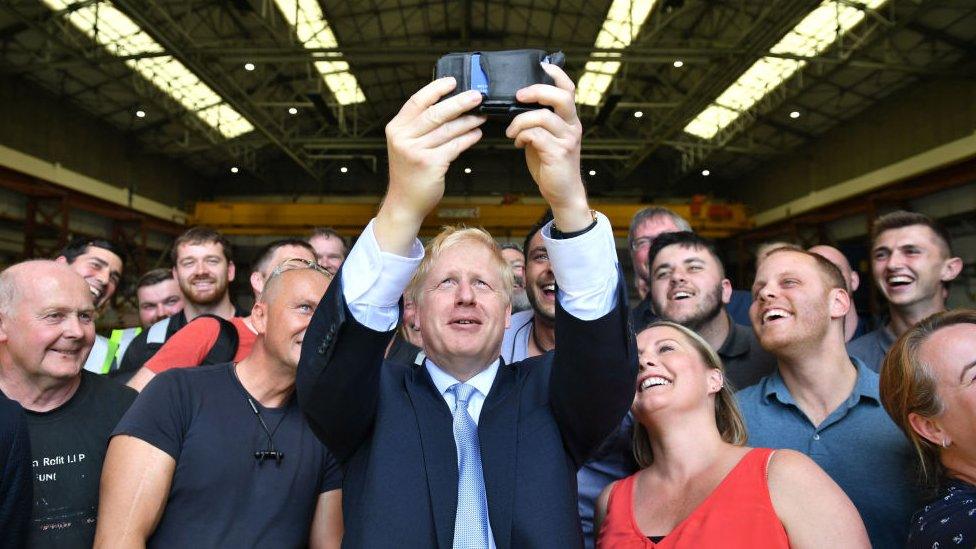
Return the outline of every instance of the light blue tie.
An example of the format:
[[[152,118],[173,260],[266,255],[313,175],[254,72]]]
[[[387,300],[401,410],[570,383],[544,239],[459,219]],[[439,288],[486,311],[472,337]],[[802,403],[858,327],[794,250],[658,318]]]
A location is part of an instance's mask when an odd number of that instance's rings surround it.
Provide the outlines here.
[[[458,455],[459,470],[458,485],[458,496],[453,549],[484,549],[489,547],[489,532],[486,495],[477,426],[466,408],[475,388],[462,382],[451,386],[448,390],[454,394],[456,400],[453,415],[453,429]]]

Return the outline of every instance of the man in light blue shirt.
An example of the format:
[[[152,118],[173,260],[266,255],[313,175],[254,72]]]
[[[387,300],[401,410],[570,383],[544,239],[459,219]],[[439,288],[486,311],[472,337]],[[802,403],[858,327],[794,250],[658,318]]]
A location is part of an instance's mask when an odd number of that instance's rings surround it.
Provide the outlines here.
[[[518,92],[519,101],[552,107],[518,115],[505,132],[526,154],[528,168],[556,218],[541,231],[554,271],[566,282],[559,287],[555,324],[566,338],[557,351],[511,365],[500,360],[501,340],[511,317],[512,273],[491,236],[479,229],[447,229],[424,249],[416,237],[423,221],[443,196],[445,174],[450,162],[479,139],[482,118],[468,114],[481,100],[480,93],[465,92],[437,102],[454,88],[453,78],[437,80],[414,95],[387,127],[390,173],[389,190],[376,218],[367,226],[317,309],[304,336],[297,385],[299,400],[315,432],[345,466],[343,511],[346,529],[344,544],[353,547],[578,547],[582,543],[576,506],[576,471],[618,424],[632,402],[637,363],[633,336],[628,330],[626,302],[609,220],[589,209],[580,175],[581,126],[575,111],[572,82],[558,67],[542,64],[556,85],[533,85]],[[420,366],[382,360],[399,317],[398,300],[416,270],[418,281],[415,306],[426,358]]]
[[[851,303],[840,269],[821,256],[795,248],[782,248],[771,251],[758,266],[750,316],[761,345],[777,358],[778,370],[757,384],[736,393],[747,426],[750,446],[793,449],[809,455],[848,495],[860,513],[874,547],[904,547],[910,518],[919,503],[919,495],[913,483],[913,457],[911,446],[885,412],[879,401],[877,374],[846,354],[844,338],[844,320]]]

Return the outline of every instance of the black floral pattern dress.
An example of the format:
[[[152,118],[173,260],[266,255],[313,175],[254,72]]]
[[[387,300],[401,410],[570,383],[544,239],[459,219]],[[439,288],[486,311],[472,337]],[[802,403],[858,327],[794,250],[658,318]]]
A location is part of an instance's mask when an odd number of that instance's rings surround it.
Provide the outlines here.
[[[957,479],[944,479],[940,487],[937,498],[918,511],[913,517],[907,547],[913,549],[976,548],[976,486]]]

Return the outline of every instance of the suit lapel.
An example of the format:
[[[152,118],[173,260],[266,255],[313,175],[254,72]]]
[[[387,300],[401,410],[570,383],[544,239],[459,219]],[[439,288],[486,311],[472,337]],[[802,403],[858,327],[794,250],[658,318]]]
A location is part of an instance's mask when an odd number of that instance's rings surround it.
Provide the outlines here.
[[[453,432],[452,416],[444,399],[437,391],[424,366],[414,367],[411,374],[405,377],[405,385],[415,413],[419,428],[434,522],[439,547],[452,548],[457,501],[458,476],[457,455]]]
[[[483,406],[479,422],[479,438],[491,526],[498,549],[508,549],[511,545],[511,536],[516,478],[517,424],[519,412],[517,394],[517,372],[513,366],[502,363],[499,367],[495,380]]]

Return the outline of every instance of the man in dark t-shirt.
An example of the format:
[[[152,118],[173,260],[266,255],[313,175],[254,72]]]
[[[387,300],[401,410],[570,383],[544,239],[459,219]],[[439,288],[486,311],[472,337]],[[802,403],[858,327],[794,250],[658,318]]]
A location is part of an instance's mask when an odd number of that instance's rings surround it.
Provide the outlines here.
[[[94,306],[92,293],[84,279],[65,265],[43,259],[17,264],[0,273],[0,390],[25,408],[32,456],[34,505],[28,545],[33,548],[91,548],[95,531],[102,464],[111,431],[136,396],[135,391],[82,369],[94,340]]]
[[[300,547],[331,542],[338,545],[341,535],[341,473],[335,459],[311,431],[294,398],[294,382],[304,334],[312,314],[333,276],[310,260],[291,260],[273,270],[251,317],[258,336],[250,355],[237,363],[167,371],[154,378],[116,428],[105,463],[97,543],[115,548],[123,537],[146,542],[149,547]]]
[[[32,491],[30,443],[23,409],[18,404],[0,393],[0,534],[0,549],[18,549],[25,545],[28,534],[33,500]]]

